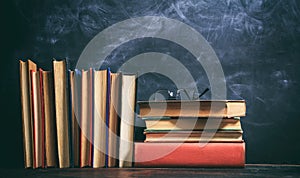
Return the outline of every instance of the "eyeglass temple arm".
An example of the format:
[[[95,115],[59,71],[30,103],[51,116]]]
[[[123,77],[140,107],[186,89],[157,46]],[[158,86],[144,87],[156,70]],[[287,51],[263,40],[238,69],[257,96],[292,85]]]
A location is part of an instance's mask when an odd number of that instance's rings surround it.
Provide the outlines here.
[[[207,88],[199,95],[198,99],[199,98],[209,91],[209,88]]]

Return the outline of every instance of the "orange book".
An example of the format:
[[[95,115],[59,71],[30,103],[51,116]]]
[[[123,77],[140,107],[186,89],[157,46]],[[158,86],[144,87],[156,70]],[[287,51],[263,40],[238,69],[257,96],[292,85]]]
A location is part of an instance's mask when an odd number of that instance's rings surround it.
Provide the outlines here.
[[[31,85],[32,91],[31,95],[32,99],[32,103],[33,123],[33,141],[34,145],[33,150],[33,168],[37,168],[42,167],[44,166],[43,141],[43,126],[42,124],[43,122],[41,106],[40,89],[39,73],[36,71],[31,71]]]
[[[245,142],[239,143],[207,143],[203,144],[199,143],[135,143],[135,167],[244,167],[245,163]]]

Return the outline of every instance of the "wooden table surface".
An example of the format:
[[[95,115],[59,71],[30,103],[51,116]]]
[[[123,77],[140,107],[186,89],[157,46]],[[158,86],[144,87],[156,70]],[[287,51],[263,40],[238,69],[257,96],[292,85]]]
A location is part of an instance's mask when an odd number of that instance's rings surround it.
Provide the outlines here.
[[[300,165],[294,165],[252,164],[247,164],[245,168],[100,168],[96,169],[88,168],[79,168],[59,169],[55,168],[43,169],[38,169],[34,170],[30,169],[0,169],[0,177],[6,178],[13,177],[30,177],[53,178],[65,178],[70,177],[74,178],[105,177],[113,177],[111,178],[124,177],[300,177]]]

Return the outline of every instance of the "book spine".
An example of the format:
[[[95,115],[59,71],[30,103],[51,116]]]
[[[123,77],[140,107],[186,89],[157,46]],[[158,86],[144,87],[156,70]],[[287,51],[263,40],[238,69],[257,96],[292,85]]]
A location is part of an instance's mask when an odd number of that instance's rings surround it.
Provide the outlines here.
[[[109,112],[110,108],[110,104],[111,100],[110,102],[111,86],[111,71],[109,67],[107,70],[107,93],[106,97],[107,95],[106,104],[106,119],[105,121],[106,125],[105,130],[106,134],[105,149],[106,156],[105,154],[105,167],[108,167],[108,159],[109,155],[107,154],[109,149],[109,144],[108,146],[109,140],[108,141],[109,135],[109,120],[110,114]]]
[[[44,168],[46,167],[46,163],[45,146],[45,115],[44,98],[44,94],[43,89],[44,91],[43,82],[43,70],[41,69],[39,69],[39,90],[40,100],[41,116],[41,135],[42,139],[41,137],[42,144],[41,142],[42,148],[42,160],[41,158],[42,164],[42,168]]]
[[[135,167],[244,167],[245,163],[245,143],[243,142],[241,143],[208,143],[204,144],[198,143],[135,143]]]

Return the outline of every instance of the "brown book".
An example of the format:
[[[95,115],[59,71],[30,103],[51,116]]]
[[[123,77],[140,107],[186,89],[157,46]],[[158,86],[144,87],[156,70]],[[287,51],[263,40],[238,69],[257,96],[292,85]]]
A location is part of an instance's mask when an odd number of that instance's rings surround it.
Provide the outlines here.
[[[22,119],[23,139],[24,161],[24,167],[26,168],[33,167],[33,134],[32,130],[33,126],[32,127],[33,121],[31,111],[31,82],[30,71],[36,71],[37,69],[36,64],[29,60],[25,62],[24,62],[20,60],[20,85],[21,97]]]
[[[206,129],[207,130],[242,130],[241,126],[240,119],[239,117],[229,118],[197,118],[191,117],[193,118],[185,117],[176,118],[166,117],[155,117],[149,118],[141,118],[145,121],[147,130],[202,130]]]
[[[82,70],[82,79],[81,86],[82,84],[81,91],[81,133],[80,140],[81,138],[80,155],[80,167],[88,167],[92,166],[91,161],[91,145],[90,141],[92,140],[91,134],[91,114],[92,114],[90,110],[92,106],[91,105],[91,100],[90,96],[92,93],[90,92],[91,88],[90,82],[89,71],[86,71]]]
[[[34,145],[33,150],[34,155],[33,160],[33,168],[36,168],[43,167],[44,156],[43,153],[43,141],[42,114],[41,107],[40,88],[39,73],[36,71],[31,71],[31,85],[32,91],[31,95],[32,101],[33,124],[33,141]]]
[[[169,117],[225,117],[231,118],[229,117],[238,117],[245,116],[246,112],[246,105],[244,100],[194,100],[190,101],[184,100],[168,100],[166,101],[140,101],[138,102],[140,109],[140,117],[160,117],[164,116]]]
[[[55,99],[56,123],[57,135],[58,153],[59,167],[61,168],[65,168],[70,167],[70,155],[69,151],[70,147],[69,143],[69,130],[68,109],[68,104],[67,83],[67,79],[66,62],[64,61],[53,61],[54,86]]]
[[[106,141],[106,115],[109,113],[106,113],[107,93],[107,70],[102,70],[100,71],[94,71],[94,87],[93,85],[94,93],[94,98],[93,102],[94,106],[94,113],[93,115],[94,123],[93,127],[94,131],[93,144],[94,142],[93,157],[93,168],[104,167],[105,165]]]
[[[69,71],[70,79],[70,83],[71,91],[70,95],[72,103],[71,108],[71,114],[72,128],[71,132],[72,136],[73,157],[74,167],[79,167],[79,151],[80,141],[79,136],[80,136],[79,117],[78,119],[79,115],[78,109],[79,111],[78,103],[79,99],[78,96],[79,96],[77,91],[79,90],[78,85],[75,80],[76,80],[75,73],[74,71]]]
[[[42,123],[44,129],[43,134],[45,153],[45,166],[48,167],[57,167],[57,141],[55,116],[55,112],[53,84],[53,76],[52,72],[48,71],[44,71],[40,69],[40,77],[42,92],[41,96],[42,110],[42,116],[44,121],[43,125]]]
[[[145,142],[193,142],[241,142],[243,141],[242,136],[243,131],[223,131],[211,132],[205,131],[207,132],[201,131],[175,131],[171,130],[167,131],[160,131],[148,130],[143,133],[147,136],[146,137]]]
[[[109,126],[108,135],[108,167],[113,167],[117,166],[116,164],[116,160],[118,157],[117,152],[118,154],[118,140],[119,120],[120,108],[121,100],[120,96],[121,86],[121,73],[110,73],[110,89],[111,87],[109,99],[110,100],[109,105],[109,116],[108,123],[109,121],[108,128]]]
[[[133,141],[134,127],[135,109],[135,105],[136,83],[136,76],[134,75],[122,75],[122,82],[121,95],[122,99],[121,110],[120,132],[120,136],[119,157],[119,167],[132,167],[133,157]]]

